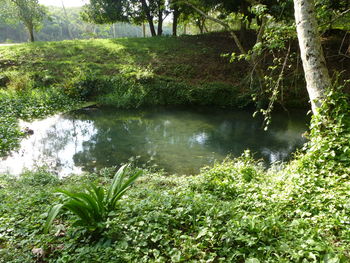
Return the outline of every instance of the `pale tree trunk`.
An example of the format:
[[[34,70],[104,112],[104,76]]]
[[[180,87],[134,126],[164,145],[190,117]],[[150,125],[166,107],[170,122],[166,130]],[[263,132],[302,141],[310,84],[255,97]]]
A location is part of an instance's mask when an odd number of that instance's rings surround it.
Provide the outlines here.
[[[117,38],[117,33],[116,26],[118,26],[114,23],[112,26],[113,34],[114,38]]]
[[[331,83],[322,48],[320,36],[318,32],[318,29],[315,12],[315,5],[314,0],[294,0],[295,17],[298,37],[305,77],[307,85],[307,89],[311,103],[313,113],[316,114],[317,110],[320,106],[324,97],[324,93],[326,88],[330,87]]]

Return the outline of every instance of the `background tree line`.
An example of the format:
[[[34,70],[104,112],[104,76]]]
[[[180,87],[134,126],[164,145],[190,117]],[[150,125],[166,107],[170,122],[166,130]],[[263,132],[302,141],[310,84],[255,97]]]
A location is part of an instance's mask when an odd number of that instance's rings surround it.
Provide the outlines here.
[[[75,39],[102,38],[136,37],[143,37],[143,32],[142,27],[128,23],[120,22],[111,24],[101,25],[84,21],[81,16],[82,8],[77,7],[69,8],[63,8],[51,6],[45,8],[46,12],[35,33],[35,40],[42,41],[57,41]],[[22,21],[13,17],[4,18],[4,13],[0,12],[0,42],[25,42],[30,40],[28,30]],[[164,26],[164,30],[166,34],[170,34],[172,29],[168,26]],[[145,31],[146,36],[150,36],[148,28],[146,26]]]
[[[278,29],[290,26],[294,23],[293,4],[292,0],[283,1],[279,0],[193,0],[189,1],[179,0],[143,0],[139,1],[133,0],[91,0],[90,3],[81,8],[45,7],[39,4],[37,0],[0,0],[0,42],[22,42],[27,40],[34,41],[34,30],[37,40],[47,41],[56,40],[93,38],[140,37],[162,35],[171,35],[201,33],[222,30],[234,31],[241,30],[238,36],[233,35],[236,44],[240,46],[237,40],[244,41],[244,35],[251,29],[266,35],[272,31],[265,29],[274,27]],[[335,28],[349,30],[350,26],[350,0],[317,0],[315,4],[320,27],[323,31]],[[241,47],[241,53],[245,53]]]

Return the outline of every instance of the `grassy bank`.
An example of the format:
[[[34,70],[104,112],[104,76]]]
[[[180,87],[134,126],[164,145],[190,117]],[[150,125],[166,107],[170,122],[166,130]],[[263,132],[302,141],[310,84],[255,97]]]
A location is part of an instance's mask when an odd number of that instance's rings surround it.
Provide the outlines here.
[[[26,44],[0,48],[1,53],[0,64],[3,70],[0,75],[0,86],[21,90],[40,87],[54,87],[63,91],[70,96],[88,99],[92,97],[100,103],[124,108],[131,107],[154,105],[212,105],[230,107],[243,106],[251,103],[250,94],[246,86],[241,84],[248,80],[242,78],[242,73],[245,69],[245,63],[234,65],[220,55],[232,52],[232,42],[224,35],[215,35],[174,38],[170,37],[117,39],[107,40],[85,40]]]
[[[229,57],[222,55],[238,51],[229,36],[224,33],[214,33],[205,35],[174,37],[108,39],[80,40],[55,42],[41,42],[0,47],[0,86],[18,90],[45,87],[55,87],[72,96],[90,97],[98,95],[100,103],[123,107],[133,107],[141,105],[180,104],[201,104],[231,107],[243,106],[251,103],[251,97],[252,89],[248,63],[244,61],[237,61],[231,64]],[[291,69],[287,71],[284,80],[285,87],[279,99],[284,101],[285,105],[301,106],[307,104],[301,61],[295,60]],[[347,71],[349,67],[349,62],[336,52],[343,41],[342,37],[330,36],[324,39],[324,46],[328,65],[335,71]],[[255,40],[255,34],[247,36],[244,42],[245,48],[250,48]],[[271,58],[267,55],[263,60],[267,68],[271,63]],[[298,47],[293,45],[292,51],[298,53]]]
[[[71,96],[92,97],[100,103],[121,107],[132,107],[154,105],[212,105],[224,107],[237,107],[252,104],[251,95],[252,91],[250,75],[247,71],[248,63],[244,61],[230,63],[229,58],[221,55],[237,52],[232,40],[224,33],[195,36],[144,38],[106,39],[53,42],[42,42],[4,47],[0,47],[0,65],[2,69],[0,76],[0,86],[21,90],[40,87],[55,87],[63,91]],[[284,92],[285,101],[298,106],[305,104],[305,96],[299,92],[305,90],[298,85],[302,82],[302,70],[288,81],[293,88]],[[249,47],[251,40],[244,43]]]

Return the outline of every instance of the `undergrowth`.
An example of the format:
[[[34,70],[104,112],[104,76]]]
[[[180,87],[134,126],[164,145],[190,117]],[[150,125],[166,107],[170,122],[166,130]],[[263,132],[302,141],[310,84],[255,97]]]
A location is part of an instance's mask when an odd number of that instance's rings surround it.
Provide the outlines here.
[[[62,200],[52,193],[56,187],[79,190],[86,182],[105,187],[112,181],[113,169],[106,169],[97,174],[90,174],[58,180],[44,170],[26,173],[18,178],[3,176],[0,180],[1,209],[0,224],[0,262],[212,262],[350,262],[350,184],[348,178],[349,157],[345,150],[348,145],[349,130],[348,97],[334,90],[328,94],[328,100],[319,111],[323,116],[313,117],[310,141],[305,147],[306,153],[299,154],[294,161],[284,167],[273,167],[267,170],[246,151],[241,157],[232,160],[228,159],[211,167],[203,168],[200,174],[195,176],[165,176],[161,173],[145,171],[145,176],[141,177],[120,202],[115,214],[109,218],[101,238],[97,240],[91,238],[86,229],[73,225],[76,218],[67,212],[54,222],[54,228],[50,234],[43,234],[43,227],[50,206]]]
[[[166,176],[161,173],[147,171],[120,201],[114,215],[110,215],[99,240],[93,239],[85,227],[73,225],[77,218],[67,211],[54,221],[54,229],[47,235],[43,230],[50,206],[63,201],[54,192],[58,187],[81,193],[84,184],[90,183],[105,188],[109,185],[115,171],[106,169],[99,173],[59,179],[44,169],[25,172],[21,177],[0,176],[0,263],[29,262],[248,262],[350,262],[350,186],[349,179],[350,155],[350,133],[349,96],[335,90],[328,93],[327,100],[312,121],[309,142],[295,160],[281,168],[273,167],[267,170],[246,152],[239,158],[232,160],[228,159],[209,168],[205,168],[197,176]],[[148,105],[181,104],[228,105],[247,102],[245,98],[238,96],[234,87],[221,81],[209,80],[193,88],[190,83],[174,77],[188,72],[188,77],[198,74],[185,63],[175,63],[177,68],[171,68],[172,74],[161,74],[162,64],[157,58],[161,55],[173,58],[174,54],[163,47],[164,41],[154,40],[158,46],[158,53],[130,51],[124,40],[95,42],[104,56],[94,55],[85,42],[74,43],[66,50],[58,51],[59,43],[36,44],[9,49],[5,59],[1,59],[1,65],[6,65],[8,71],[0,76],[0,85],[5,88],[0,91],[0,155],[15,147],[23,134],[16,125],[19,118],[28,120],[68,109],[82,100],[96,99],[99,103],[123,107],[136,107]],[[114,59],[121,49],[127,55],[119,58],[120,62],[108,64],[101,68],[103,59]],[[87,67],[76,66],[85,59],[80,52],[91,52],[91,57]],[[30,66],[28,56],[32,57],[37,66],[35,74],[30,72]],[[42,55],[63,58],[59,61],[41,60]],[[149,70],[148,59],[158,64],[157,70]],[[140,40],[134,43],[147,50],[147,44]],[[207,49],[200,49],[198,53],[206,55]],[[139,61],[145,67],[139,67],[135,61]],[[177,44],[170,42],[175,51]],[[107,72],[104,76],[97,73],[102,71]],[[24,66],[16,71],[15,66]],[[65,61],[69,57],[75,61]],[[50,89],[42,88],[53,85]]]

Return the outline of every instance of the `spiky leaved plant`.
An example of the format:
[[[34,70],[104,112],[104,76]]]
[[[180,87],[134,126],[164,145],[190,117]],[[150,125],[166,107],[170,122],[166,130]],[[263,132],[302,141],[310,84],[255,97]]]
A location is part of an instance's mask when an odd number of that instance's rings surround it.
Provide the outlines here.
[[[105,227],[105,223],[110,213],[116,209],[117,203],[135,180],[142,174],[142,170],[135,171],[130,174],[130,169],[129,165],[123,165],[117,172],[114,177],[110,186],[106,192],[103,187],[91,184],[81,192],[74,192],[60,189],[57,191],[66,197],[65,201],[52,207],[49,212],[44,228],[44,232],[48,233],[52,225],[54,220],[61,210],[65,209],[73,213],[78,218],[74,225],[83,227],[92,233],[100,233]]]

